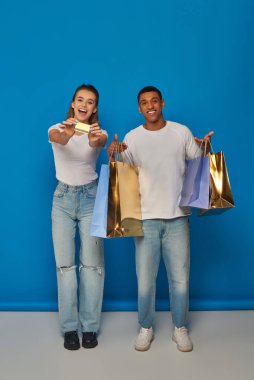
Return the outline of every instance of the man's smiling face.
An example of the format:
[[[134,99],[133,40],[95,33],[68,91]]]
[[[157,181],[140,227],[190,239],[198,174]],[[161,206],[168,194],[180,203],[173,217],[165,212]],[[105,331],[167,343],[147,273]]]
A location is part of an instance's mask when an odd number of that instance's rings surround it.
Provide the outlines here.
[[[142,114],[147,122],[150,123],[156,123],[161,119],[162,115],[162,110],[164,106],[164,102],[160,97],[158,93],[154,91],[150,91],[152,92],[146,92],[141,94],[139,100],[139,110]]]

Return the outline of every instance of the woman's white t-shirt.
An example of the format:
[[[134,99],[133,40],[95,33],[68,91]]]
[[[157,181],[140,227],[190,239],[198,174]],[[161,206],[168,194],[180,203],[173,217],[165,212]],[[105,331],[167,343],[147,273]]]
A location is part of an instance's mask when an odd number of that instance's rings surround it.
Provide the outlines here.
[[[101,149],[101,147],[94,148],[89,145],[88,134],[79,135],[74,135],[65,146],[51,141],[54,156],[56,173],[56,178],[60,181],[69,185],[77,186],[80,185],[86,185],[94,180],[99,176],[96,172],[96,162]],[[49,128],[48,132],[54,129],[56,129],[63,133],[63,128],[60,128],[60,124],[56,124]],[[107,135],[106,131],[102,130],[102,133]]]

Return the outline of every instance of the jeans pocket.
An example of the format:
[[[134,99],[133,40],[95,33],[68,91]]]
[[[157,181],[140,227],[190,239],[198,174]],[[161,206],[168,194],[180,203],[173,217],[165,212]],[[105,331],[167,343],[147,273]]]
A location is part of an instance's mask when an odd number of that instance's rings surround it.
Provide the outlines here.
[[[60,184],[58,184],[54,192],[54,197],[60,198],[64,196],[65,191],[63,186]]]
[[[87,197],[90,198],[94,198],[96,197],[97,187],[97,183],[95,182],[93,183],[88,185],[87,190]]]

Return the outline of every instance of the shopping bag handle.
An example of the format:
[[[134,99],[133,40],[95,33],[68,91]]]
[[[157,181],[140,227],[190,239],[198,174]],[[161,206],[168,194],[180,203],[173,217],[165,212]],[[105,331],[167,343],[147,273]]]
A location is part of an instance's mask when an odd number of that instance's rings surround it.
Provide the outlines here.
[[[114,139],[115,143],[114,148],[111,152],[111,154],[109,156],[109,161],[111,161],[113,156],[114,154],[116,159],[118,162],[119,160],[119,156],[121,152],[120,153],[120,148],[121,142],[120,144],[118,140],[118,136],[119,135],[115,134]]]
[[[124,165],[125,163],[131,165],[129,166],[134,166],[132,162],[128,159],[128,157],[125,153],[125,152],[121,150],[121,147],[122,143],[118,141],[118,136],[116,133],[114,137],[115,143],[115,144],[114,148],[109,156],[109,161],[111,161],[114,154],[116,161],[121,161]]]
[[[204,148],[202,154],[205,158],[206,155],[207,157],[209,153],[215,154],[214,153],[214,151],[210,140],[206,139],[202,139],[202,141],[199,147],[202,151],[202,147],[204,143]],[[210,151],[207,153],[206,154],[207,148],[208,143],[210,146]]]

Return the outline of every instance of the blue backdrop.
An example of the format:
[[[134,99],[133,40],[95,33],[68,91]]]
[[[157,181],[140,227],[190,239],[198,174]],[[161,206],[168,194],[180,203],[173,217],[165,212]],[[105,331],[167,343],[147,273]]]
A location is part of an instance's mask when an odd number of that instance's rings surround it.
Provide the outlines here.
[[[100,91],[100,119],[102,127],[108,130],[110,141],[116,131],[122,140],[125,133],[142,122],[137,110],[136,94],[144,85],[156,85],[162,90],[166,104],[164,117],[185,124],[200,138],[211,129],[216,131],[213,141],[214,148],[225,152],[236,208],[220,216],[199,218],[193,214],[191,218],[191,273],[190,304],[192,309],[250,309],[254,308],[253,243],[252,213],[253,165],[252,151],[254,122],[253,107],[254,70],[253,27],[254,2],[250,0],[151,0],[105,1],[89,2],[75,0],[71,2],[51,1],[14,0],[1,6],[2,57],[0,62],[1,90],[1,222],[0,309],[5,310],[57,310],[57,297],[55,267],[51,236],[51,211],[52,195],[56,182],[51,147],[47,140],[48,126],[64,119],[75,88],[83,82],[94,84]],[[104,299],[104,310],[136,310],[137,290],[134,263],[134,247],[132,239],[105,240],[106,275]],[[159,309],[168,309],[168,289],[164,267],[161,266],[158,278],[157,305]],[[104,151],[98,164],[108,161]]]

